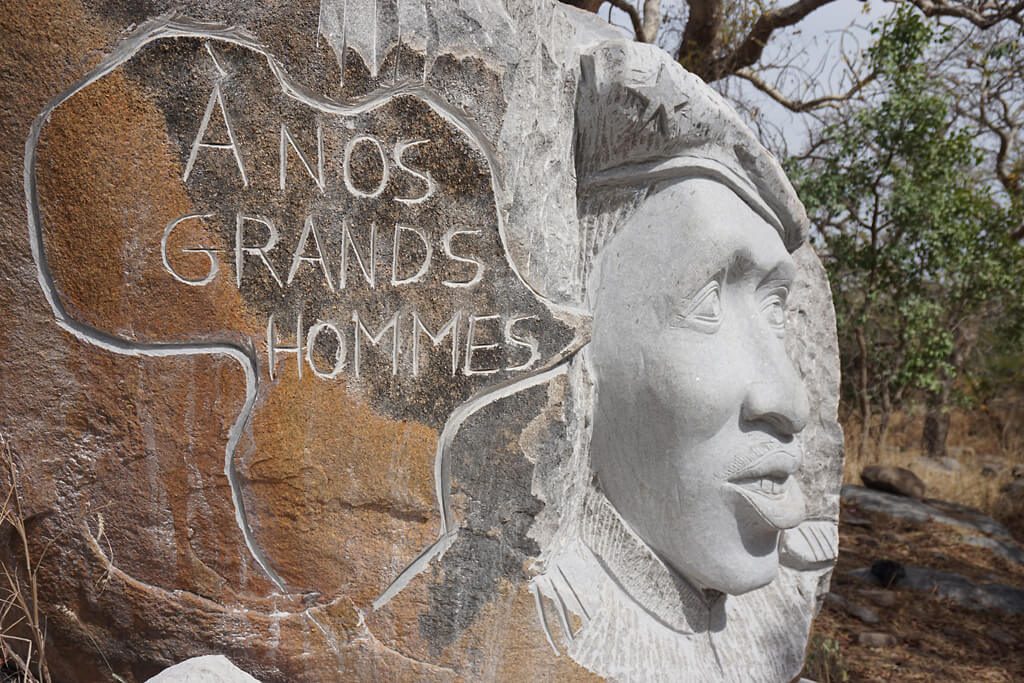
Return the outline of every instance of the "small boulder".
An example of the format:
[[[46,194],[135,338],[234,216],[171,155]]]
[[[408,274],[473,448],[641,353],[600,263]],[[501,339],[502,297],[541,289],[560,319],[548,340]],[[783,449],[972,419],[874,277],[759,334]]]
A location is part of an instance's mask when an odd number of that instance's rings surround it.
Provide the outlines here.
[[[886,590],[863,590],[860,595],[879,607],[892,607],[896,605],[898,596],[894,593]]]
[[[877,632],[863,632],[858,635],[857,641],[859,645],[872,648],[887,648],[895,646],[897,642],[894,636],[887,633]]]
[[[902,564],[896,561],[890,560],[878,560],[871,564],[870,573],[884,588],[889,588],[906,577],[906,571]]]
[[[879,615],[871,608],[851,602],[845,598],[835,593],[829,592],[825,597],[826,603],[869,625],[873,625],[879,623],[880,619]]]
[[[222,655],[208,655],[189,659],[172,666],[153,677],[148,679],[147,683],[260,683],[258,680],[235,666],[232,662]]]
[[[1014,479],[1000,488],[1000,492],[1008,498],[1012,500],[1016,499],[1020,500],[1024,500],[1024,479]]]
[[[894,466],[882,465],[872,465],[864,468],[861,472],[861,478],[864,484],[869,488],[917,499],[923,498],[925,493],[925,483],[909,469]]]

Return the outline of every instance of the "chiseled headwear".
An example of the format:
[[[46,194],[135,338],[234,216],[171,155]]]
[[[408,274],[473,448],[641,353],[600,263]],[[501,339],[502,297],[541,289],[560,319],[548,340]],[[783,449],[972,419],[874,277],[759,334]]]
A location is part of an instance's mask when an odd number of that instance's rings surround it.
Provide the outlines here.
[[[581,72],[577,95],[575,152],[580,218],[587,235],[584,242],[591,258],[615,233],[607,214],[616,212],[616,196],[628,203],[625,192],[654,187],[665,181],[688,177],[705,177],[724,183],[778,231],[788,250],[793,251],[806,239],[808,220],[804,208],[776,158],[763,147],[732,107],[712,88],[677,64],[662,49],[623,40],[610,40],[581,52]],[[611,223],[620,223],[626,212],[621,212]]]

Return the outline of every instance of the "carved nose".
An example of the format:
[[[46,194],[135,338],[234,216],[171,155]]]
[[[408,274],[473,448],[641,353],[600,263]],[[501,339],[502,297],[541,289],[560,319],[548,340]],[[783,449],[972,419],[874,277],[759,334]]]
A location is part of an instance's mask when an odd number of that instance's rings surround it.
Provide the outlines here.
[[[774,372],[766,373],[768,376],[755,379],[749,384],[741,412],[741,418],[746,423],[763,423],[782,436],[793,436],[805,428],[809,413],[809,400],[803,382],[789,358],[786,357],[777,362]]]

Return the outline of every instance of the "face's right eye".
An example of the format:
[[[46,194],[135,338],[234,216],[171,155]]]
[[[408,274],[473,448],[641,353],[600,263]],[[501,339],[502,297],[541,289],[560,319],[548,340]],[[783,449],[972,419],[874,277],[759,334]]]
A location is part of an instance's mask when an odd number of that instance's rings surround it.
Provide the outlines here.
[[[721,285],[718,279],[709,282],[701,290],[682,306],[681,311],[674,316],[673,327],[688,327],[709,334],[715,333],[721,325],[722,317]]]

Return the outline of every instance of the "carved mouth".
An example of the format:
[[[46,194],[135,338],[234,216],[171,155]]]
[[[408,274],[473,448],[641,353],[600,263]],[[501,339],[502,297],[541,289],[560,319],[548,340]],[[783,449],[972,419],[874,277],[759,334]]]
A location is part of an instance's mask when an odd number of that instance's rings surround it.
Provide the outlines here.
[[[727,485],[740,494],[741,499],[749,504],[768,525],[778,530],[792,528],[803,522],[806,516],[805,500],[798,483],[792,475],[799,469],[801,457],[786,449],[775,448],[755,458],[727,480]]]

